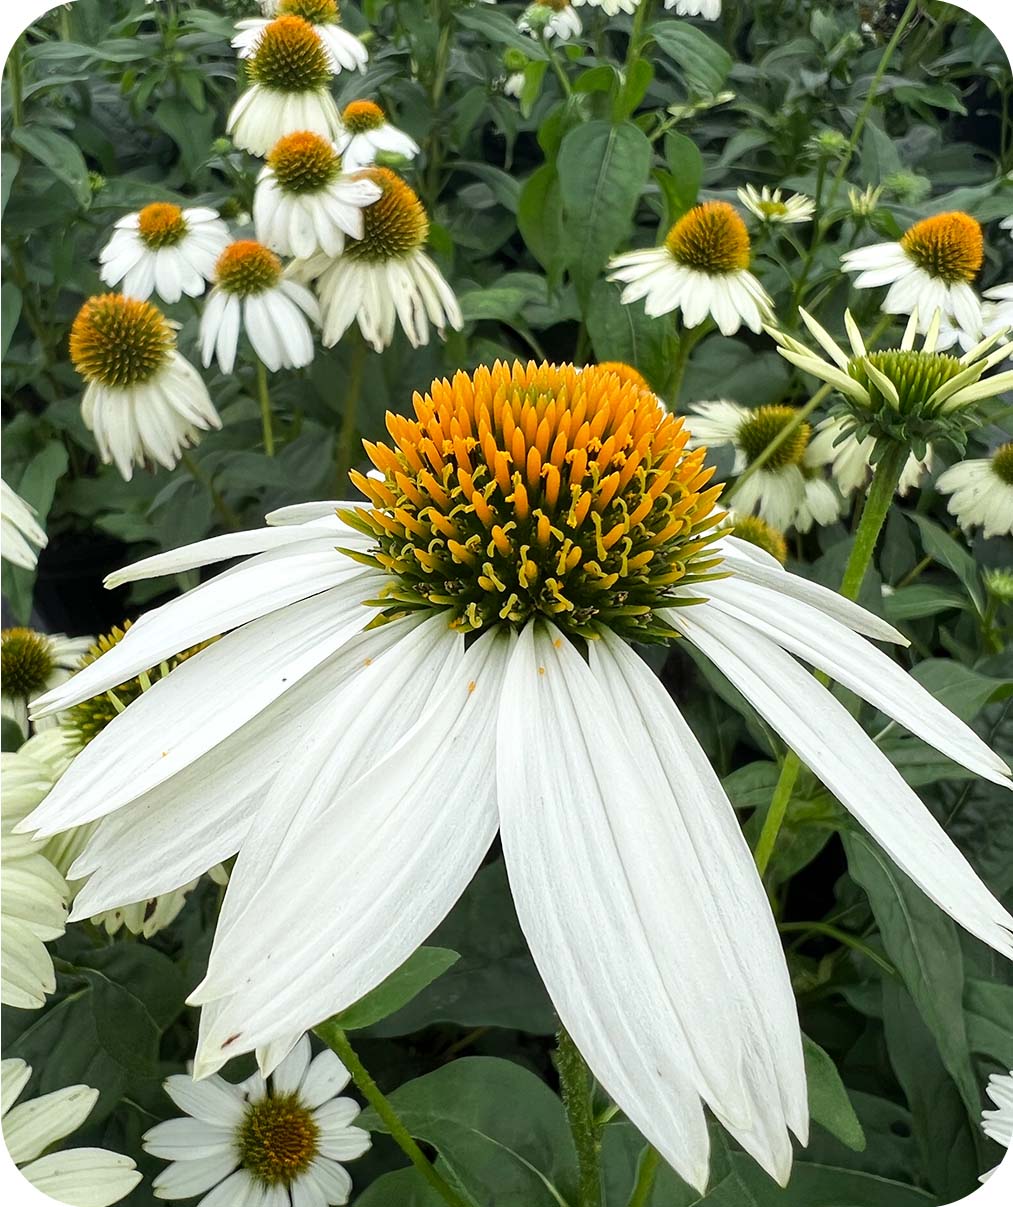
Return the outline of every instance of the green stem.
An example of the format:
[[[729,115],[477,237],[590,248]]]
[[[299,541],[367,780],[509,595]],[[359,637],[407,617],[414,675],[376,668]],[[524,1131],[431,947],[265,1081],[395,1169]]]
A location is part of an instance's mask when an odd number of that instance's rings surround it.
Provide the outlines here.
[[[10,53],[7,64],[7,70],[11,104],[11,116],[12,126],[15,130],[23,125],[23,81],[22,48],[23,40],[19,38],[15,43]]]
[[[636,1183],[628,1203],[628,1207],[646,1207],[650,1198],[660,1160],[659,1154],[654,1148],[649,1146],[644,1152],[639,1163]]]
[[[794,432],[832,391],[833,387],[827,383],[819,389],[807,403],[796,411],[789,423],[784,426],[750,464],[744,469],[742,473],[723,495],[722,502],[729,503],[744,482],[767,463],[777,450]]]
[[[841,584],[840,593],[847,599],[856,600],[875,551],[877,542],[893,501],[908,455],[908,449],[898,443],[890,443],[876,465],[875,471],[863,509],[859,525]]]
[[[642,46],[642,34],[651,6],[651,0],[641,0],[633,19],[624,67],[624,71],[628,71]]]
[[[572,88],[569,80],[560,62],[555,48],[542,30],[539,35],[541,43],[548,56],[550,64],[559,81],[565,97],[570,97],[572,93]]]
[[[788,751],[782,764],[780,773],[754,854],[754,860],[761,878],[765,875],[787,812],[793,790],[801,769],[801,763],[797,755],[792,751]]]
[[[183,450],[181,457],[182,462],[196,482],[208,491],[215,508],[226,527],[233,530],[238,529],[240,525],[239,518],[218,490],[210,476],[206,474],[188,450]]]
[[[259,357],[256,360],[256,369],[257,389],[260,406],[264,448],[267,456],[274,457],[275,450],[271,404],[266,367]]]
[[[890,976],[896,977],[898,973],[895,967],[872,948],[852,934],[828,923],[822,922],[787,922],[778,924],[778,928],[782,933],[821,934],[833,939],[864,955]]]
[[[704,322],[693,328],[682,331],[676,351],[674,366],[665,390],[670,407],[674,409],[678,403],[683,380],[692,350],[709,329],[708,323]]]
[[[359,337],[352,355],[349,382],[338,440],[336,455],[336,465],[338,488],[338,497],[344,497],[341,492],[345,487],[348,474],[353,464],[355,449],[355,440],[358,424],[358,408],[368,348],[364,340]]]
[[[336,1053],[350,1074],[356,1086],[384,1124],[391,1136],[421,1175],[444,1201],[454,1207],[468,1207],[467,1200],[447,1182],[423,1153],[392,1105],[376,1084],[352,1047],[345,1032],[332,1021],[327,1021],[314,1029],[319,1038]]]
[[[602,1197],[600,1170],[601,1136],[594,1118],[590,1074],[586,1064],[573,1041],[565,1030],[560,1030],[557,1036],[557,1068],[561,1084],[562,1098],[576,1149],[578,1162],[578,1190],[577,1207],[601,1207]]]

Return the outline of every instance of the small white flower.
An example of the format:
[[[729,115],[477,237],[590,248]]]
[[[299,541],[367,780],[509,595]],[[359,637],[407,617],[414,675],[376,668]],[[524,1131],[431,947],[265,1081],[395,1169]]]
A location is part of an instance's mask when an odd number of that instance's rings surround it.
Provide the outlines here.
[[[570,0],[536,0],[517,21],[517,29],[537,39],[541,36],[554,37],[561,41],[566,41],[581,34],[583,25]],[[584,0],[574,0],[575,4]]]
[[[237,1086],[216,1075],[195,1083],[188,1075],[173,1075],[164,1083],[167,1095],[188,1115],[155,1125],[141,1140],[146,1152],[171,1162],[153,1181],[154,1194],[160,1199],[186,1199],[209,1192],[200,1202],[222,1207],[242,1207],[254,1201],[277,1207],[308,1207],[347,1204],[353,1184],[342,1163],[363,1155],[371,1146],[368,1132],[352,1125],[360,1110],[357,1101],[338,1096],[350,1077],[337,1056],[326,1049],[311,1060],[311,1042],[304,1034],[267,1081],[258,1073]]]
[[[418,154],[420,149],[414,139],[388,122],[385,112],[380,106],[370,100],[359,100],[349,103],[341,113],[342,133],[336,141],[346,170],[350,172],[373,165],[378,157],[383,154],[395,155],[410,160]]]
[[[811,464],[818,466],[830,465],[832,475],[840,492],[846,497],[858,490],[864,491],[872,476],[872,457],[876,441],[871,435],[861,440],[857,439],[848,420],[842,417],[831,417],[818,422],[810,447]],[[902,497],[920,484],[932,467],[933,455],[931,447],[921,460],[912,453],[909,457],[899,483],[898,494]]]
[[[319,307],[311,292],[298,283],[283,276],[281,262],[272,251],[254,240],[238,240],[225,249],[216,266],[216,283],[210,294],[200,322],[200,338],[203,364],[207,368],[216,357],[222,373],[231,373],[235,363],[240,331],[244,330],[256,354],[270,371],[301,367],[310,363],[315,352],[311,323],[319,324]]]
[[[591,7],[599,8],[609,16],[614,16],[621,11],[632,15],[638,8],[640,0],[573,0],[574,4],[579,7],[585,4]]]
[[[681,309],[684,327],[695,328],[710,314],[723,335],[733,335],[743,324],[756,333],[771,316],[771,300],[749,268],[751,243],[745,224],[732,205],[715,200],[694,207],[671,227],[662,246],[630,252],[611,258],[609,279],[626,283],[620,299],[626,304],[644,297],[647,316],[655,317]]]
[[[936,485],[940,491],[951,496],[947,509],[964,530],[981,526],[985,538],[1013,534],[1013,443],[1006,443],[987,458],[965,460],[952,466],[940,475]]]
[[[38,559],[37,549],[44,548],[48,543],[48,537],[36,518],[35,510],[5,482],[0,479],[0,542],[3,557],[12,564],[28,570],[34,569]]]
[[[869,185],[862,191],[852,185],[848,188],[849,203],[853,214],[862,217],[867,217],[873,214],[876,210],[883,192],[883,186],[876,186]]]
[[[1013,329],[1013,282],[992,287],[984,291],[983,297],[986,299],[982,307],[982,330],[978,338],[986,338],[992,336],[1007,336]]]
[[[338,4],[333,0],[282,0],[273,3],[270,9],[264,7],[265,16],[260,18],[247,18],[237,22],[237,33],[232,40],[232,45],[240,59],[247,59],[255,54],[264,30],[276,15],[294,15],[308,22],[323,44],[332,71],[336,74],[343,70],[364,70],[368,61],[368,51],[360,38],[342,28]]]
[[[965,331],[979,330],[981,323],[981,304],[972,284],[983,262],[984,250],[982,231],[978,222],[962,211],[932,216],[912,225],[899,241],[871,245],[846,253],[842,258],[842,267],[849,272],[858,272],[854,287],[862,289],[891,286],[881,308],[885,313],[904,315],[920,314],[924,333],[937,312]]]
[[[783,201],[781,188],[772,190],[767,186],[758,191],[751,184],[737,190],[738,198],[746,208],[762,221],[771,224],[797,224],[809,222],[815,213],[815,202],[802,194],[793,194]]]
[[[81,1148],[57,1151],[41,1155],[84,1123],[98,1099],[99,1091],[84,1085],[73,1085],[15,1105],[31,1077],[32,1067],[17,1058],[0,1061],[0,1080],[2,1084],[2,1105],[0,1109],[4,1142],[10,1156],[24,1178],[39,1191],[57,1201],[75,1207],[107,1207],[125,1197],[142,1179],[131,1158],[99,1148]]]
[[[334,259],[343,251],[346,235],[361,239],[363,229],[362,208],[380,198],[380,188],[367,179],[345,173],[336,146],[319,135],[304,131],[285,136],[273,148],[259,176],[254,198],[253,215],[258,239],[267,247],[281,254],[305,258],[322,253]]]
[[[183,294],[192,297],[201,296],[212,273],[216,259],[229,240],[228,228],[215,210],[202,207],[183,209],[171,203],[154,203],[117,221],[112,237],[100,253],[100,278],[109,286],[121,285],[122,292],[129,297],[147,299],[154,291],[165,303],[176,303]]]
[[[986,1136],[1009,1150],[1013,1146],[1013,1070],[1008,1074],[991,1074],[985,1091],[997,1109],[982,1111],[981,1127]],[[980,1181],[985,1182],[991,1175],[992,1171],[981,1176]]]
[[[116,294],[95,295],[82,306],[71,329],[70,352],[74,366],[87,383],[82,402],[82,418],[94,435],[104,463],[114,462],[125,480],[131,480],[134,466],[154,462],[172,470],[184,449],[197,442],[199,431],[222,426],[200,374],[176,350],[173,329],[153,303]]]
[[[28,733],[28,702],[41,692],[62,684],[78,669],[81,658],[91,646],[93,638],[87,636],[74,638],[59,634],[44,634],[28,628],[16,627],[3,630],[0,640],[2,644],[2,715],[16,723],[24,734]],[[48,728],[44,720],[36,729]],[[56,720],[50,720],[49,725],[55,724]]]
[[[665,0],[665,7],[668,11],[674,7],[678,16],[699,16],[708,20],[716,20],[721,14],[721,0]]]
[[[506,78],[503,85],[503,92],[505,96],[519,98],[522,94],[525,82],[525,72],[511,72]]]

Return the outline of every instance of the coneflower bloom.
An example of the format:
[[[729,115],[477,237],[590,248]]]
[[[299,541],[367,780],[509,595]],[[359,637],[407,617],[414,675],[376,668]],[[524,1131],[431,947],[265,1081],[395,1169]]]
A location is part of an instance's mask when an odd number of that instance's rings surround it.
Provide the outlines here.
[[[341,114],[343,132],[338,139],[338,146],[347,170],[352,171],[371,166],[380,154],[390,154],[409,160],[416,156],[420,149],[415,140],[389,122],[383,109],[373,101],[357,100],[348,104]]]
[[[174,330],[161,312],[150,302],[114,294],[94,296],[82,306],[71,328],[70,355],[75,368],[87,383],[81,406],[84,423],[93,432],[103,463],[114,462],[123,478],[130,481],[134,467],[154,462],[172,470],[185,448],[196,443],[201,431],[222,426],[199,372],[176,351]]]
[[[645,313],[654,318],[681,308],[684,327],[696,327],[710,314],[724,336],[735,334],[743,324],[757,333],[771,316],[771,301],[757,278],[749,271],[751,248],[749,234],[739,213],[727,202],[714,201],[695,206],[671,227],[662,246],[635,251],[612,257],[609,279],[625,283],[621,298],[626,303],[645,298]]]
[[[668,11],[674,7],[678,16],[699,16],[708,20],[716,20],[721,14],[721,0],[665,0],[665,7]]]
[[[360,38],[342,28],[338,0],[281,0],[269,9],[265,17],[243,19],[236,23],[237,34],[232,40],[232,45],[240,58],[249,58],[257,51],[264,29],[270,24],[270,17],[277,15],[294,15],[310,23],[323,45],[333,72],[338,73],[342,70],[364,70],[368,61],[368,51]]]
[[[200,296],[212,274],[216,259],[229,240],[228,228],[215,210],[204,207],[181,208],[168,202],[156,202],[119,220],[115,225],[113,236],[100,253],[100,277],[109,286],[121,285],[121,291],[128,296],[146,300],[154,291],[163,302],[176,303],[183,294],[192,297]]]
[[[637,9],[641,0],[573,0],[574,4],[579,7],[585,4],[591,7],[599,8],[609,16],[616,16],[620,11],[632,15]]]
[[[738,510],[747,514],[755,512],[777,529],[795,528],[805,534],[815,524],[823,526],[834,522],[840,513],[841,499],[833,487],[820,473],[810,451],[810,424],[798,424],[765,462],[740,484],[735,495]],[[748,468],[780,433],[794,423],[796,411],[791,406],[773,405],[751,409],[726,400],[697,402],[690,407],[685,424],[691,436],[687,447],[715,447],[727,444],[734,449],[733,473],[738,475]]]
[[[988,457],[965,460],[952,466],[939,476],[936,484],[939,491],[950,496],[948,511],[965,531],[980,526],[986,538],[1013,534],[1013,443],[1006,443]]]
[[[34,509],[24,500],[4,481],[0,480],[0,546],[3,558],[12,564],[28,570],[34,569],[38,559],[38,551],[48,544],[48,537],[39,523]]]
[[[846,497],[859,490],[864,491],[871,479],[876,439],[872,436],[858,438],[854,433],[854,424],[843,416],[830,416],[817,423],[809,448],[810,463],[815,466],[830,465],[830,472],[841,494]],[[900,479],[897,492],[901,497],[920,485],[933,466],[934,458],[930,445],[922,457],[910,454]]]
[[[1007,1149],[1013,1148],[1013,1070],[1008,1074],[991,1074],[985,1092],[996,1108],[982,1110],[981,1129],[987,1137]],[[979,1180],[985,1182],[992,1173],[985,1173]]]
[[[518,20],[517,26],[519,30],[537,39],[541,36],[558,38],[562,42],[581,35],[582,24],[579,16],[570,0],[538,0],[530,5]]]
[[[343,250],[346,235],[361,239],[363,231],[362,208],[378,199],[382,193],[378,185],[367,179],[347,174],[336,146],[318,134],[303,131],[284,136],[273,147],[259,176],[254,198],[253,217],[258,238],[267,247],[284,255],[307,258],[319,253],[335,259]]]
[[[98,834],[79,871],[91,873],[72,916],[169,889],[238,850],[205,980],[190,1000],[203,1006],[195,1075],[208,1077],[234,1055],[260,1048],[264,1070],[273,1069],[302,1032],[363,996],[397,968],[452,908],[499,831],[518,916],[557,1013],[604,1089],[672,1166],[701,1190],[709,1175],[706,1106],[780,1182],[789,1178],[792,1132],[805,1141],[809,1116],[799,1027],[785,960],[760,878],[722,786],[672,699],[632,644],[682,636],[711,660],[938,905],[1002,954],[1013,955],[1012,920],[873,740],[796,658],[824,672],[973,773],[1007,785],[1009,768],[964,724],[865,637],[904,642],[889,624],[717,529],[719,492],[682,425],[649,390],[602,367],[501,364],[435,383],[413,399],[414,417],[388,415],[389,442],[365,445],[378,476],[351,475],[366,502],[307,504],[275,514],[263,530],[225,535],[146,560],[108,580],[111,585],[250,555],[249,559],[149,614],[71,683],[38,701],[39,712],[65,708],[117,684],[177,648],[225,633],[130,705],[82,754],[26,825],[44,834],[100,818]]]
[[[885,313],[904,315],[921,314],[924,331],[937,311],[967,332],[978,331],[981,323],[981,303],[972,285],[984,260],[984,242],[980,224],[965,212],[953,212],[933,216],[913,224],[899,240],[860,248],[844,254],[841,264],[846,271],[859,273],[855,280],[856,288],[890,287],[882,306]]]
[[[237,99],[229,116],[227,130],[237,146],[264,157],[281,137],[298,131],[309,130],[333,141],[342,131],[339,112],[328,87],[335,71],[322,41],[309,23],[297,16],[285,15],[273,20],[261,33],[254,53],[247,61],[247,73],[252,85]]]
[[[729,512],[725,522],[730,533],[733,532],[738,540],[754,545],[772,557],[782,566],[786,565],[788,558],[788,548],[784,534],[759,516]]]
[[[16,723],[23,733],[28,733],[28,702],[44,691],[51,690],[67,680],[79,667],[80,659],[92,645],[92,637],[71,637],[61,634],[45,634],[26,627],[11,627],[0,632],[0,697],[2,701],[2,715]],[[40,728],[47,728],[57,723],[55,719],[42,719]]]
[[[751,184],[737,190],[738,199],[753,214],[762,221],[771,225],[784,225],[810,222],[815,212],[815,201],[801,194],[792,194],[786,199],[782,199],[782,189],[771,190],[767,185],[758,190]]]
[[[200,335],[203,365],[207,368],[215,357],[223,373],[230,373],[234,367],[240,333],[245,332],[255,353],[270,371],[306,366],[313,360],[314,344],[310,323],[319,323],[319,308],[313,294],[300,284],[283,276],[281,262],[272,251],[254,240],[239,240],[229,245],[222,253],[216,265],[215,282],[200,320]]]
[[[387,168],[370,168],[361,175],[380,189],[379,199],[362,210],[363,230],[361,239],[348,241],[341,257],[334,261],[319,257],[293,266],[292,276],[310,279],[319,275],[316,286],[321,305],[324,345],[333,346],[356,320],[366,341],[378,352],[390,344],[398,320],[411,344],[416,347],[429,342],[430,323],[442,337],[447,327],[459,329],[464,321],[455,295],[433,261],[423,250],[429,230],[427,214],[415,192],[397,175]]]

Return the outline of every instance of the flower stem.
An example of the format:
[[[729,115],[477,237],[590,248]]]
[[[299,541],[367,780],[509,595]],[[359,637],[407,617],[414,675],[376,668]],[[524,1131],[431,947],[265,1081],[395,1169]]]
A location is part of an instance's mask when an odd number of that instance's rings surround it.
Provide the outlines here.
[[[557,1036],[557,1068],[560,1080],[563,1102],[576,1149],[578,1162],[578,1193],[576,1207],[601,1207],[602,1197],[600,1170],[601,1136],[594,1118],[590,1074],[585,1061],[568,1033],[561,1028]]]
[[[639,1164],[636,1182],[627,1207],[647,1207],[654,1185],[655,1177],[659,1164],[660,1158],[658,1152],[649,1145],[641,1157]]]
[[[777,450],[794,432],[832,391],[833,387],[828,384],[821,387],[805,405],[797,410],[790,421],[774,436],[770,442],[748,466],[723,495],[722,502],[727,503],[732,499],[744,481],[764,466]]]
[[[891,441],[877,463],[875,471],[863,509],[859,525],[841,584],[840,593],[848,599],[856,600],[875,551],[879,537],[893,501],[908,455],[908,447]]]
[[[754,854],[754,860],[761,878],[765,875],[784,821],[793,791],[801,769],[801,763],[795,752],[789,750],[782,764],[780,773]]]
[[[355,439],[358,426],[358,410],[368,348],[364,340],[359,338],[352,353],[349,375],[349,383],[345,398],[341,427],[339,433],[336,454],[336,465],[338,497],[345,497],[342,493],[346,486],[346,481],[354,459]]]
[[[266,455],[270,457],[274,456],[275,450],[271,404],[266,367],[259,357],[256,360],[256,371],[257,389],[260,406],[264,447]]]
[[[240,524],[239,518],[218,490],[210,476],[201,467],[189,451],[184,449],[181,455],[181,461],[197,483],[208,491],[215,509],[228,529],[237,530]]]
[[[685,330],[681,332],[676,350],[675,361],[666,389],[669,405],[674,409],[678,403],[683,380],[692,350],[709,329],[708,323],[704,322],[695,327]]]
[[[352,1047],[346,1034],[332,1019],[314,1028],[315,1033],[342,1061],[360,1092],[382,1121],[392,1137],[422,1176],[444,1201],[454,1207],[469,1207],[466,1199],[447,1182],[423,1153],[392,1105],[376,1084]]]
[[[777,927],[781,933],[798,933],[804,937],[809,934],[820,934],[833,939],[867,957],[883,971],[893,977],[898,976],[897,969],[872,948],[854,935],[831,924],[822,922],[780,922]]]

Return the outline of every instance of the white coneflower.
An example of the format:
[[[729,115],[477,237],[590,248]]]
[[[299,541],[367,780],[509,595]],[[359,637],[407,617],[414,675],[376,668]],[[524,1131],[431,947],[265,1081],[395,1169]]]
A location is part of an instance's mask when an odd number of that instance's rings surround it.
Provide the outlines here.
[[[799,224],[811,221],[816,209],[815,201],[801,194],[792,194],[786,199],[782,199],[782,189],[771,190],[768,186],[763,186],[759,191],[751,184],[737,190],[737,195],[742,204],[752,213],[762,221],[771,225],[782,224]]]
[[[829,465],[838,489],[846,498],[858,490],[864,490],[872,477],[872,460],[876,442],[873,436],[858,438],[854,433],[854,425],[844,417],[832,416],[818,422],[809,449],[810,461],[813,466]],[[902,497],[920,484],[933,465],[933,454],[930,446],[923,457],[910,454],[900,479],[897,493]]]
[[[818,473],[810,453],[810,425],[804,422],[795,426],[770,457],[737,487],[735,498],[738,510],[747,514],[755,512],[777,529],[795,528],[804,533],[809,531],[814,523],[823,526],[834,522],[840,513],[841,500],[834,488]],[[796,412],[791,406],[770,405],[751,409],[729,401],[717,400],[693,404],[686,419],[690,448],[731,445],[734,451],[733,474],[742,474],[782,431],[794,424]]]
[[[348,104],[341,113],[343,132],[338,139],[338,146],[347,171],[352,171],[371,166],[381,154],[392,154],[410,160],[418,154],[420,149],[415,140],[389,122],[383,109],[373,101],[357,100]]]
[[[287,15],[270,22],[261,33],[255,53],[247,61],[247,73],[252,85],[236,101],[229,116],[227,130],[236,145],[258,156],[265,156],[280,137],[306,129],[333,141],[342,131],[340,117],[329,87],[334,71],[324,44],[311,25],[300,17]]]
[[[609,16],[614,16],[621,11],[628,14],[633,14],[638,8],[640,0],[573,0],[574,4],[579,7],[585,4],[591,7],[599,8]]]
[[[145,1133],[142,1142],[145,1152],[171,1162],[153,1181],[154,1195],[160,1199],[187,1199],[211,1191],[201,1202],[219,1207],[245,1207],[254,1202],[276,1207],[321,1207],[348,1203],[353,1183],[342,1163],[364,1155],[371,1145],[369,1133],[353,1124],[361,1108],[353,1099],[338,1096],[350,1079],[338,1056],[326,1050],[311,1058],[310,1040],[304,1035],[266,1081],[259,1073],[236,1085],[216,1075],[196,1085],[187,1075],[171,1075],[163,1085],[167,1094],[187,1116],[159,1123]]]
[[[996,1109],[992,1110],[986,1109],[982,1111],[981,1127],[986,1136],[1007,1149],[1013,1148],[1013,1070],[1008,1074],[992,1074],[984,1090]],[[984,1182],[990,1177],[991,1172],[982,1176],[980,1180]]]
[[[721,14],[721,0],[665,0],[665,7],[668,11],[674,7],[678,16],[700,16],[707,20],[716,20]]]
[[[369,993],[429,935],[473,878],[498,830],[521,925],[557,1013],[602,1087],[677,1171],[702,1190],[709,1176],[706,1106],[781,1183],[789,1179],[792,1131],[805,1142],[809,1120],[800,1030],[784,955],[761,881],[726,794],[677,706],[633,644],[682,636],[712,662],[914,880],[973,935],[1013,956],[1013,922],[926,807],[844,705],[795,659],[808,662],[977,776],[1008,785],[1009,769],[973,732],[866,637],[904,643],[888,623],[815,583],[791,574],[755,546],[715,532],[721,513],[702,449],[687,453],[682,419],[665,412],[650,388],[603,367],[503,364],[437,382],[413,399],[413,416],[387,415],[388,444],[365,445],[380,478],[352,474],[364,504],[304,504],[275,514],[265,530],[229,534],[151,558],[109,579],[110,585],[254,555],[142,619],[113,650],[38,703],[39,712],[66,708],[116,684],[186,643],[226,633],[133,703],[86,749],[25,826],[47,834],[100,817],[108,838],[83,864],[91,875],[72,917],[122,896],[166,890],[238,850],[205,980],[190,1000],[203,1005],[195,1076],[207,1077],[232,1057],[264,1046],[263,1068],[275,1065],[286,1041]]]
[[[310,262],[302,268],[309,275],[324,267],[316,285],[322,308],[323,341],[328,347],[336,343],[355,320],[365,338],[377,352],[390,344],[398,320],[411,344],[416,347],[429,341],[431,323],[442,338],[447,327],[458,329],[464,324],[457,298],[434,263],[423,250],[428,233],[428,218],[415,192],[389,168],[371,168],[362,174],[382,190],[379,199],[362,211],[364,226],[362,239],[349,241],[341,258],[326,266]]]
[[[984,290],[983,296],[985,300],[982,309],[982,337],[1008,335],[1013,329],[1013,283],[1007,283]]]
[[[981,527],[985,538],[1013,534],[1013,443],[1005,443],[987,458],[971,459],[957,463],[941,474],[936,484],[941,492],[951,496],[947,509],[964,530]]]
[[[38,522],[35,510],[4,481],[0,479],[0,550],[4,559],[21,568],[32,570],[37,565],[38,551],[48,545],[48,537]]]
[[[621,254],[610,261],[610,279],[625,283],[621,298],[625,304],[644,297],[646,313],[653,318],[680,309],[685,328],[697,327],[710,314],[724,336],[735,334],[743,323],[756,333],[770,317],[771,300],[749,268],[751,246],[748,232],[738,212],[729,203],[714,201],[698,205],[681,217],[670,229],[662,246]]]
[[[581,34],[582,24],[579,16],[570,0],[537,0],[524,11],[518,20],[517,27],[521,32],[528,33],[533,39],[554,37],[564,42]],[[575,3],[584,1],[574,0]]]
[[[92,645],[93,637],[69,637],[62,634],[44,634],[25,627],[14,627],[3,630],[0,636],[0,695],[2,699],[2,715],[15,722],[24,733],[28,733],[28,702],[42,691],[48,691],[66,681],[79,667],[80,659]],[[40,728],[47,728],[47,723],[43,720]]]
[[[81,406],[84,423],[93,432],[103,463],[114,462],[123,478],[130,481],[134,467],[154,462],[172,470],[184,450],[198,441],[200,431],[222,427],[200,373],[176,351],[174,331],[162,313],[150,302],[112,293],[90,298],[81,308],[71,328],[70,357],[77,371],[87,383]]]
[[[46,1152],[83,1124],[98,1100],[99,1091],[85,1085],[74,1085],[16,1104],[31,1077],[32,1068],[19,1058],[0,1061],[0,1076],[3,1091],[0,1115],[5,1146],[23,1178],[50,1199],[75,1207],[107,1207],[125,1197],[141,1180],[142,1176],[130,1158],[101,1148],[80,1148]]]
[[[245,332],[255,353],[270,371],[301,367],[310,363],[315,352],[311,323],[319,323],[319,307],[311,292],[303,286],[283,276],[281,262],[272,251],[254,240],[239,240],[227,246],[216,264],[215,282],[200,320],[200,336],[203,364],[207,368],[216,357],[221,371],[227,374],[234,368],[240,332]]]
[[[253,216],[258,239],[268,248],[285,255],[307,258],[319,253],[335,259],[343,250],[346,235],[361,239],[363,230],[362,208],[380,198],[380,188],[373,181],[344,173],[342,158],[333,143],[312,132],[297,132],[281,138],[272,149],[258,178],[253,205]]]
[[[154,292],[166,303],[176,303],[183,294],[192,297],[200,296],[212,274],[216,259],[229,240],[228,228],[215,210],[203,207],[183,209],[172,203],[154,203],[117,221],[112,238],[100,254],[100,277],[106,285],[115,286],[122,282],[121,291],[128,296],[145,300]]]
[[[984,243],[980,224],[966,213],[953,211],[918,221],[908,229],[899,241],[861,247],[842,256],[842,266],[846,271],[859,273],[855,281],[856,288],[890,287],[882,306],[885,313],[904,315],[921,314],[924,332],[937,311],[967,331],[979,330],[981,305],[972,284],[984,260]]]
[[[340,9],[336,0],[281,0],[269,10],[265,9],[265,17],[244,19],[237,22],[237,33],[231,43],[240,58],[249,58],[256,52],[264,29],[270,24],[270,18],[276,15],[294,15],[308,22],[321,41],[327,54],[332,71],[338,74],[342,69],[364,71],[368,60],[368,51],[360,39],[343,28],[340,22]]]

